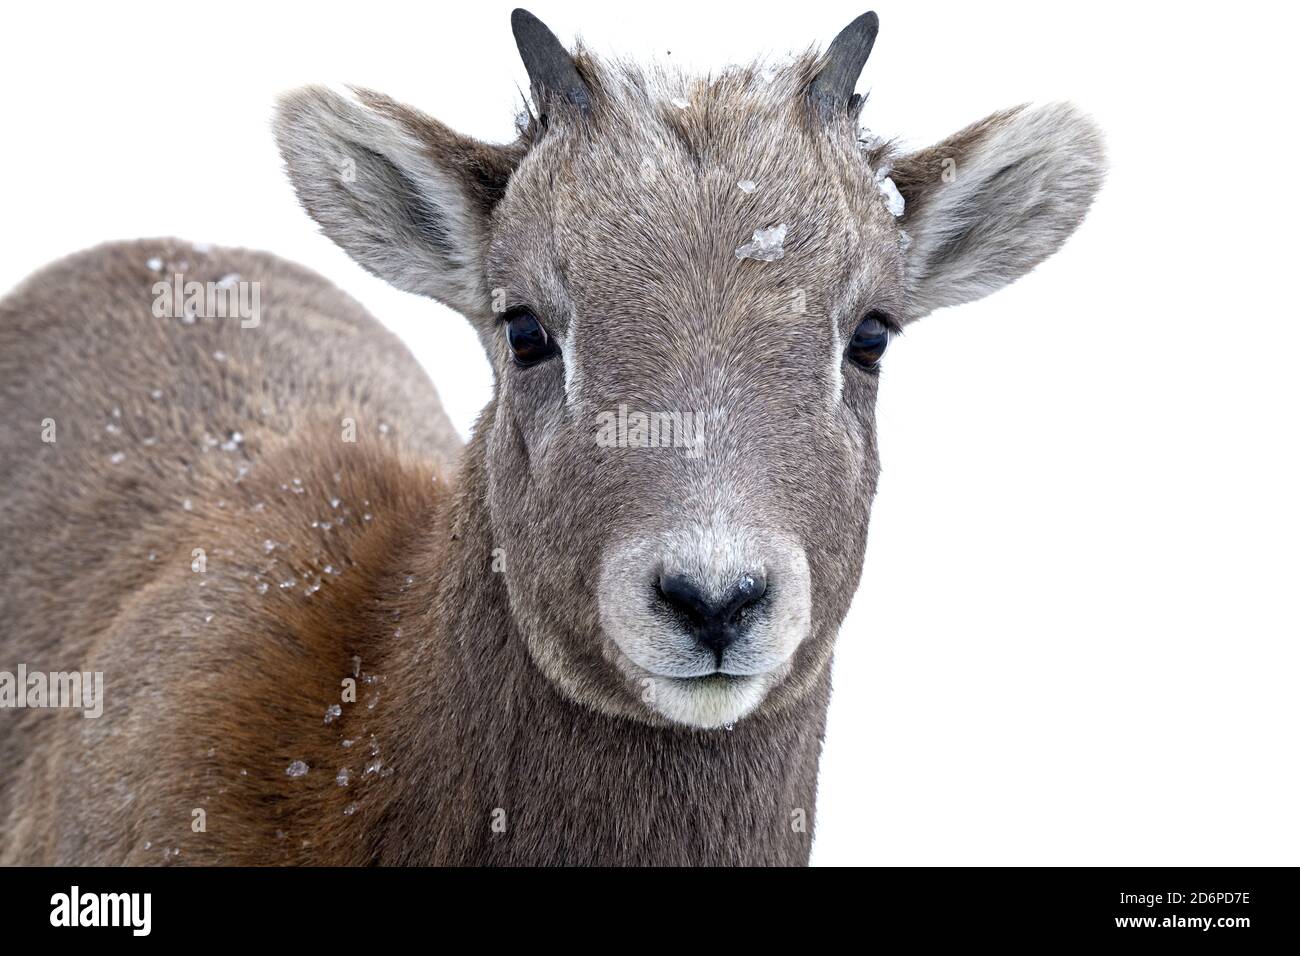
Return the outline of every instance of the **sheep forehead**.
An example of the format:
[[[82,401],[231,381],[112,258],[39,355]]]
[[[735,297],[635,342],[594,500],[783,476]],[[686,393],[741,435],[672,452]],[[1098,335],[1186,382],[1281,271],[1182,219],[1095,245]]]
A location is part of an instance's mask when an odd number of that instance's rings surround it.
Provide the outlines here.
[[[825,259],[894,233],[894,223],[880,201],[868,167],[819,152],[789,130],[774,129],[741,145],[729,145],[700,156],[677,141],[644,136],[604,142],[595,137],[572,151],[540,147],[521,169],[499,222],[506,229],[527,228],[529,219],[547,226],[529,229],[543,245],[561,243],[570,262],[582,258],[582,250],[606,254],[618,250],[634,252],[639,244],[648,259],[666,253],[702,253],[722,242],[728,252],[751,238],[752,231],[784,224],[807,255]]]

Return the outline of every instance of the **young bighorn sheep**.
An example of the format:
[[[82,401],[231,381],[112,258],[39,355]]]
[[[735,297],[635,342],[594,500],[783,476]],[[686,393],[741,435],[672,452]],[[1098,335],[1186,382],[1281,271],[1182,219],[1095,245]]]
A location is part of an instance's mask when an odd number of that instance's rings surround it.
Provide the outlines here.
[[[833,642],[858,580],[878,471],[874,414],[879,364],[890,334],[934,309],[979,298],[1021,276],[1057,249],[1082,219],[1103,177],[1097,129],[1070,105],[997,112],[930,148],[906,154],[860,133],[855,85],[878,31],[874,13],[857,18],[825,51],[774,69],[738,68],[705,80],[617,65],[566,50],[536,18],[517,10],[512,19],[535,107],[514,144],[487,146],[376,93],[302,89],[282,99],[275,131],[298,197],[327,234],[372,273],[459,310],[475,325],[495,372],[495,392],[463,450],[422,371],[394,338],[321,277],[267,255],[160,241],[107,245],[46,268],[0,306],[2,670],[104,672],[103,717],[34,708],[0,711],[0,861],[8,863],[345,863],[790,864],[808,860]],[[151,314],[158,281],[255,282],[257,321]]]

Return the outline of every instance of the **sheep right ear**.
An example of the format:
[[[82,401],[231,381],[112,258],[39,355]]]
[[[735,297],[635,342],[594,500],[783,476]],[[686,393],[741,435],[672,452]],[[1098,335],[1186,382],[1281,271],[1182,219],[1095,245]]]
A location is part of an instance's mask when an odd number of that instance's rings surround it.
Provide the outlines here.
[[[906,255],[907,289],[914,319],[938,308],[976,300],[1012,282],[1056,251],[1083,220],[1104,178],[1105,162],[1102,135],[1093,121],[1070,104],[1060,103],[1032,109],[1020,107],[991,115],[931,147],[895,160],[890,175],[905,202],[900,224],[913,241]]]
[[[435,120],[378,94],[358,89],[355,101],[322,87],[307,87],[282,96],[275,117],[275,136],[300,202],[327,235],[367,270],[403,290],[430,296],[467,316],[478,325],[491,319],[491,299],[484,280],[483,259],[491,210],[504,193],[509,178],[522,155],[519,147],[489,145],[460,135]]]

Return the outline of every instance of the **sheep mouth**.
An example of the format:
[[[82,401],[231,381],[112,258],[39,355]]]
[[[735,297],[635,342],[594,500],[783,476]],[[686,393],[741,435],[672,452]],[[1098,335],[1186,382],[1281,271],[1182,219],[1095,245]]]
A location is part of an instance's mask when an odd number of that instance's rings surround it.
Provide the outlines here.
[[[742,681],[749,680],[758,675],[742,674],[735,674],[719,670],[699,675],[684,677],[670,677],[666,676],[662,678],[676,681],[684,686],[713,687],[725,687]]]

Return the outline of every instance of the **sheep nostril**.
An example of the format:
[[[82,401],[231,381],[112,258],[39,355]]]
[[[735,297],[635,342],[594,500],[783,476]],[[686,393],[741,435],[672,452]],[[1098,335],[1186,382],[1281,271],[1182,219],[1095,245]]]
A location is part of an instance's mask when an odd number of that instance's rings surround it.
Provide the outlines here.
[[[657,595],[699,642],[720,658],[723,652],[743,635],[745,618],[749,617],[756,603],[762,599],[767,590],[766,575],[760,572],[751,572],[742,575],[735,585],[721,598],[716,600],[708,598],[692,580],[683,575],[661,574],[656,584]]]

